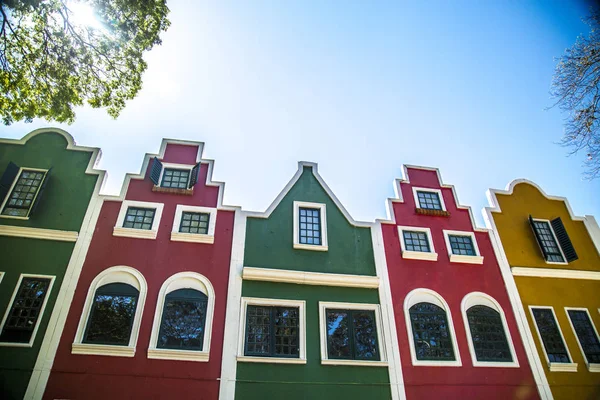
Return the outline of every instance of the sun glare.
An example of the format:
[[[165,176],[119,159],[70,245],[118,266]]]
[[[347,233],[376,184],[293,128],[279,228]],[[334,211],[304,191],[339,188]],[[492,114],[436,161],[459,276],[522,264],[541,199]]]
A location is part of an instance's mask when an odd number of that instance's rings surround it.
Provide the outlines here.
[[[71,17],[74,22],[81,25],[98,30],[105,30],[104,26],[97,17],[92,6],[87,3],[72,1],[67,2],[67,6],[71,12]]]

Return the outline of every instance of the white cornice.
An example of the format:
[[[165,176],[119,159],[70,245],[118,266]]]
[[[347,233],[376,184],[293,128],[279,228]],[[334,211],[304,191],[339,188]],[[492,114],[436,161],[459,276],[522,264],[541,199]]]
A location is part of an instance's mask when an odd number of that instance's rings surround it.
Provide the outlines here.
[[[571,270],[559,269],[536,268],[520,267],[512,267],[511,270],[514,276],[536,277],[549,278],[576,279],[589,280],[600,280],[600,272],[594,271]]]
[[[50,240],[72,242],[76,242],[78,238],[78,231],[67,231],[48,229],[24,227],[18,226],[0,225],[0,236],[6,236],[27,238],[36,239]]]
[[[321,273],[298,271],[292,271],[266,268],[244,267],[242,277],[245,280],[252,280],[270,282],[288,283],[297,284],[326,286],[347,287],[375,289],[379,287],[379,278],[374,276]]]

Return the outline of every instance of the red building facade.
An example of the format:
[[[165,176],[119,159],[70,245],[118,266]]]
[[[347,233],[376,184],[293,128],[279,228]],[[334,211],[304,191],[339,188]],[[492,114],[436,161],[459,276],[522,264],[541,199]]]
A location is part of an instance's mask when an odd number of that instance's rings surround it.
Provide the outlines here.
[[[476,227],[469,207],[459,206],[453,187],[443,184],[437,169],[417,167],[404,167],[405,178],[395,181],[397,198],[388,200],[389,220],[381,223],[385,255],[389,277],[404,385],[407,400],[433,398],[456,399],[475,398],[498,399],[539,399],[536,379],[530,368],[531,351],[523,345],[520,332],[526,328],[515,318],[509,292],[506,287],[496,256],[494,239],[488,231]]]
[[[81,270],[74,296],[57,349],[44,395],[46,399],[66,398],[97,399],[124,398],[177,398],[218,399],[227,293],[236,208],[222,206],[224,184],[211,181],[213,161],[201,159],[203,143],[163,140],[159,155],[146,155],[140,175],[127,175],[120,196],[104,196],[99,203],[97,222],[92,222],[90,228],[94,230],[90,246]]]

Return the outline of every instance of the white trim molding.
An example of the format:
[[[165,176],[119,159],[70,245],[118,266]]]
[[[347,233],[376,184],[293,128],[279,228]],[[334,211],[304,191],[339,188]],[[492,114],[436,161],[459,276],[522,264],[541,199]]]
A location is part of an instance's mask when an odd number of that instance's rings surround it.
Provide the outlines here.
[[[320,251],[328,251],[327,224],[326,205],[321,203],[294,201],[293,204],[293,248],[296,249]],[[300,225],[299,218],[299,209],[302,208],[318,209],[320,214],[321,236],[321,245],[307,244],[303,244],[299,242],[299,230]]]
[[[5,272],[0,271],[0,283],[1,283],[5,274]]]
[[[267,282],[290,283],[294,284],[326,286],[347,287],[375,289],[379,287],[380,281],[379,277],[373,276],[338,274],[297,271],[266,268],[244,267],[242,275],[244,280],[251,280]]]
[[[435,250],[430,228],[407,226],[397,226],[399,238],[401,246],[402,257],[406,259],[411,259],[431,261],[437,261],[438,255]],[[411,251],[405,249],[406,247],[403,232],[404,231],[421,232],[426,233],[427,238],[429,243],[430,252]]]
[[[589,312],[587,308],[569,307],[564,307],[567,318],[573,331],[573,333],[577,341],[578,345],[587,367],[590,372],[596,373],[600,372],[600,363],[591,363],[589,362],[582,346],[578,335],[576,331],[570,316],[568,312],[569,310],[578,311],[585,311],[588,318],[588,320],[594,331],[596,339],[600,342],[600,337]]]
[[[462,366],[461,358],[451,312],[447,303],[443,297],[436,292],[432,290],[424,288],[417,288],[408,293],[404,302],[404,308],[405,320],[409,342],[410,351],[411,353],[412,365],[417,366],[430,366],[443,367],[441,366],[457,367]],[[410,308],[414,305],[419,303],[428,303],[433,304],[443,309],[446,313],[451,340],[455,357],[455,360],[450,361],[442,360],[437,361],[429,360],[418,360],[416,357],[416,351],[410,315]]]
[[[472,362],[474,367],[519,367],[519,364],[513,342],[504,311],[499,303],[493,298],[487,294],[480,292],[471,292],[464,297],[461,303],[461,310],[471,357]],[[474,346],[467,314],[468,310],[472,307],[478,305],[484,306],[494,310],[499,313],[505,335],[512,359],[510,362],[500,362],[478,361]]]
[[[441,189],[430,188],[418,187],[413,186],[412,188],[414,200],[415,202],[415,207],[420,208],[422,208],[420,202],[418,198],[418,193],[416,192],[426,192],[433,193],[437,194],[442,208],[442,211],[447,211]]]
[[[177,205],[175,215],[171,236],[171,241],[175,241],[190,242],[212,244],[214,243],[215,231],[217,215],[217,209],[215,208],[204,207],[184,205]],[[204,213],[209,215],[208,234],[188,233],[179,232],[183,212]]]
[[[48,169],[44,169],[24,167],[19,167],[19,171],[13,181],[0,208],[0,217],[3,218],[13,219],[28,220],[31,210],[35,203],[37,199],[39,193],[44,183],[47,178]],[[29,208],[27,210],[27,215],[23,216],[3,215],[2,213],[8,204],[7,204],[16,185],[21,175],[25,171],[40,172],[44,172],[44,176],[40,183],[39,187],[38,187],[34,197],[31,201]]]
[[[164,206],[163,203],[123,200],[113,231],[113,236],[147,239],[156,239]],[[149,230],[130,228],[123,227],[127,211],[129,207],[137,207],[141,208],[154,209],[155,213],[151,229]]]
[[[363,366],[384,367],[388,367],[386,345],[383,334],[383,329],[381,319],[381,308],[379,304],[356,303],[332,302],[325,302],[319,301],[319,320],[321,365],[340,365]],[[376,361],[348,359],[332,359],[328,358],[327,343],[327,318],[326,309],[355,310],[366,310],[374,312],[377,331],[378,349],[380,360]]]
[[[589,280],[600,280],[600,272],[596,271],[571,270],[561,269],[552,269],[529,267],[512,267],[511,270],[514,276],[536,277],[549,278],[576,279]]]
[[[43,275],[22,273],[20,275],[0,325],[0,334],[3,330],[5,324],[13,305],[15,299],[22,282],[23,278],[37,278],[48,279],[50,280],[48,288],[36,320],[35,326],[31,335],[29,342],[25,343],[5,342],[0,342],[0,347],[32,347],[38,330],[53,287],[56,277],[51,275]],[[5,274],[4,273],[0,277],[0,282]]]
[[[293,300],[275,299],[259,298],[241,297],[240,324],[238,342],[237,362],[244,362],[270,363],[289,364],[306,364],[307,360],[306,355],[306,311],[305,313],[306,303],[304,300]],[[246,330],[247,326],[246,322],[247,306],[249,305],[272,307],[297,307],[299,311],[299,357],[297,358],[245,356],[245,344]]]
[[[147,284],[143,275],[134,268],[126,266],[115,266],[107,269],[98,274],[90,284],[80,319],[72,348],[72,354],[112,356],[133,357],[135,353],[147,291]],[[139,291],[134,320],[132,326],[129,343],[127,346],[106,345],[83,343],[83,338],[94,302],[96,291],[101,287],[111,283],[124,283],[132,286]]]
[[[450,262],[458,263],[479,264],[483,264],[484,258],[480,252],[474,232],[465,231],[449,230],[443,230],[444,237],[447,250]],[[450,236],[457,236],[470,237],[476,254],[474,256],[470,255],[459,255],[453,253],[450,241]]]
[[[79,234],[77,231],[66,231],[49,229],[4,225],[0,225],[0,236],[6,236],[36,239],[72,242],[76,242],[78,238]]]
[[[553,306],[539,306],[529,305],[529,309],[534,326],[542,349],[544,354],[547,366],[551,372],[577,372],[578,364],[573,362],[573,358],[572,357],[563,333],[557,318]],[[539,330],[533,311],[535,309],[551,309],[557,328],[558,329],[570,362],[568,363],[562,363],[550,362],[544,343],[543,339]]]
[[[209,362],[209,358],[215,300],[215,293],[212,285],[208,278],[196,272],[180,272],[169,277],[163,284],[159,292],[152,328],[149,348],[147,354],[149,359],[156,359]],[[204,329],[204,334],[202,350],[188,350],[166,349],[157,347],[160,328],[162,320],[165,299],[168,294],[178,289],[192,289],[203,292],[208,298]]]

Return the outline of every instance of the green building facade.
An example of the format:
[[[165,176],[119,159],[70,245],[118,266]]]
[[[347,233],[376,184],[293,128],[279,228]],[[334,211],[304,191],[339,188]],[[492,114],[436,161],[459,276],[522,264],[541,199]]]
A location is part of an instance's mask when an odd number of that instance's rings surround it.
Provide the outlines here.
[[[2,252],[2,262],[0,268],[0,379],[0,398],[7,399],[31,398],[39,382],[47,377],[51,367],[46,360],[52,360],[79,273],[77,269],[78,257],[83,257],[91,234],[84,229],[93,215],[94,203],[104,177],[104,172],[93,169],[99,158],[99,149],[76,146],[71,135],[59,129],[40,129],[30,133],[20,140],[0,139],[0,248]]]

